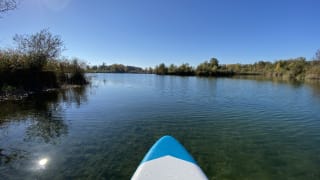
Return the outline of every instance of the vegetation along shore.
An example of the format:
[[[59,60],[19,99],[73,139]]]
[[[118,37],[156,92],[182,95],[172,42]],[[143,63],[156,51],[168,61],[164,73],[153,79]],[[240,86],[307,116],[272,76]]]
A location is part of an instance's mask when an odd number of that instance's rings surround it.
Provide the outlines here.
[[[144,73],[162,75],[196,76],[215,77],[229,77],[237,75],[251,75],[262,76],[272,78],[277,78],[285,80],[296,80],[300,81],[307,80],[320,80],[320,48],[316,53],[314,59],[308,60],[302,56],[297,58],[282,60],[277,60],[273,62],[265,61],[261,61],[251,64],[219,64],[218,59],[212,58],[208,61],[202,63],[195,67],[191,66],[187,63],[184,63],[180,65],[171,64],[169,66],[163,63],[158,65],[153,68],[150,67],[145,69],[137,67],[131,66],[127,66],[120,64],[115,64],[107,66],[105,63],[99,66],[95,65],[90,67],[88,65],[86,71],[88,72],[111,73]]]
[[[184,75],[211,76],[219,77],[223,76],[246,75],[258,75],[273,78],[279,78],[287,80],[302,80],[313,79],[320,80],[320,50],[318,50],[315,55],[314,59],[307,61],[305,57],[300,57],[292,59],[282,60],[278,60],[274,62],[262,61],[257,62],[253,64],[220,64],[216,58],[212,58],[208,61],[206,61],[200,64],[195,68],[186,63],[179,66],[172,64],[169,66],[167,66],[163,63],[155,67],[152,71],[152,73],[163,75],[179,75],[186,76]]]
[[[168,66],[162,63],[153,68],[143,68],[118,64],[107,65],[104,63],[100,65],[89,66],[81,62],[76,58],[71,59],[61,58],[61,52],[65,49],[64,44],[59,35],[53,35],[47,28],[37,33],[29,35],[16,35],[12,38],[17,47],[10,49],[0,49],[0,100],[15,99],[20,99],[38,91],[46,91],[60,88],[72,85],[84,85],[89,83],[85,76],[85,72],[94,73],[145,73],[161,75],[195,76],[216,77],[230,77],[236,75],[256,75],[273,78],[278,78],[288,80],[320,80],[320,49],[316,52],[315,57],[311,60],[307,60],[303,57],[284,60],[279,60],[272,62],[264,61],[260,61],[253,64],[219,64],[218,59],[214,58],[204,62],[195,67],[191,66],[187,63],[176,65],[172,64]]]
[[[88,83],[85,77],[85,68],[84,64],[79,62],[78,58],[70,59],[64,59],[59,57],[64,48],[64,44],[60,37],[51,33],[47,28],[37,33],[29,35],[15,35],[13,39],[16,45],[16,47],[12,49],[0,49],[0,100],[13,98],[14,99],[18,99],[32,93],[39,91],[45,91],[62,87],[68,85],[84,85]]]

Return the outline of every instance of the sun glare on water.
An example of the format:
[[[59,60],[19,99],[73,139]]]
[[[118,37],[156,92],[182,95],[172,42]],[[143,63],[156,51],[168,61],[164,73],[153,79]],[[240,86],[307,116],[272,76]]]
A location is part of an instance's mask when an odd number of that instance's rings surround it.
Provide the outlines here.
[[[47,164],[48,160],[47,158],[44,158],[40,160],[39,159],[38,164],[41,166],[45,166]]]

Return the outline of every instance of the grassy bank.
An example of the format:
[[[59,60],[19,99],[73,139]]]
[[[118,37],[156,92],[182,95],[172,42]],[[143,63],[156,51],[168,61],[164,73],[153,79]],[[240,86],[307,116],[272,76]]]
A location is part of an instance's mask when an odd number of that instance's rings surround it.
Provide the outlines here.
[[[0,95],[1,97],[5,96],[27,94],[36,91],[42,91],[47,89],[58,88],[66,84],[72,84],[83,85],[88,83],[84,74],[84,69],[85,65],[80,63],[77,59],[67,60],[69,59],[61,59],[60,54],[64,48],[63,42],[59,36],[51,34],[47,28],[37,33],[29,35],[14,35],[13,40],[18,47],[11,49],[0,49]]]
[[[76,59],[72,60],[65,60],[47,59],[45,63],[40,69],[36,63],[41,61],[40,57],[25,55],[14,52],[4,51],[0,51],[0,96],[17,96],[19,97],[24,96],[30,92],[41,91],[54,88],[59,88],[63,85],[69,84],[84,85],[88,83],[85,77],[84,73],[84,69],[80,63]]]

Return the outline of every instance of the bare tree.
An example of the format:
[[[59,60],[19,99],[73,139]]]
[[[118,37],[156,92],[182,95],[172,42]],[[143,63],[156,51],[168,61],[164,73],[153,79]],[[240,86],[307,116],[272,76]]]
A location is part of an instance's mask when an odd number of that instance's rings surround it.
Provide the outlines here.
[[[17,1],[15,0],[0,0],[0,14],[2,14],[8,11],[13,10],[17,8]]]
[[[15,35],[13,39],[17,44],[17,51],[22,54],[27,55],[30,57],[32,57],[31,61],[33,65],[33,67],[40,69],[46,64],[49,59],[57,58],[64,49],[63,41],[61,40],[60,36],[56,35],[53,35],[48,29],[44,29],[39,32],[34,34],[28,35]]]
[[[60,37],[61,36],[55,35],[53,35],[48,29],[44,29],[39,32],[35,34],[29,35],[15,35],[13,39],[17,44],[18,46],[18,51],[21,53],[31,55],[40,55],[45,57],[46,58],[55,58],[59,56],[60,54],[64,49],[63,42]]]
[[[315,55],[315,59],[316,61],[320,61],[320,49],[318,49]]]

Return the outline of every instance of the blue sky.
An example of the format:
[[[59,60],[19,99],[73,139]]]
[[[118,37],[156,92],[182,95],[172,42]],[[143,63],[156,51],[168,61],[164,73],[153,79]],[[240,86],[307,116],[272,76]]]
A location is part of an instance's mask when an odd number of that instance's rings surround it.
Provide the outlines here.
[[[45,28],[50,28],[51,33],[60,35],[64,41],[67,49],[62,55],[69,57],[78,57],[91,65],[105,63],[110,64],[119,63],[144,67],[154,66],[162,62],[169,64],[180,64],[186,62],[194,66],[213,57],[218,58],[221,64],[240,63],[251,63],[261,60],[271,61],[302,56],[311,59],[320,47],[320,10],[320,0],[90,0],[20,0],[19,8],[4,15],[0,20],[0,47],[13,47],[12,38],[15,34],[28,34],[37,32]]]

